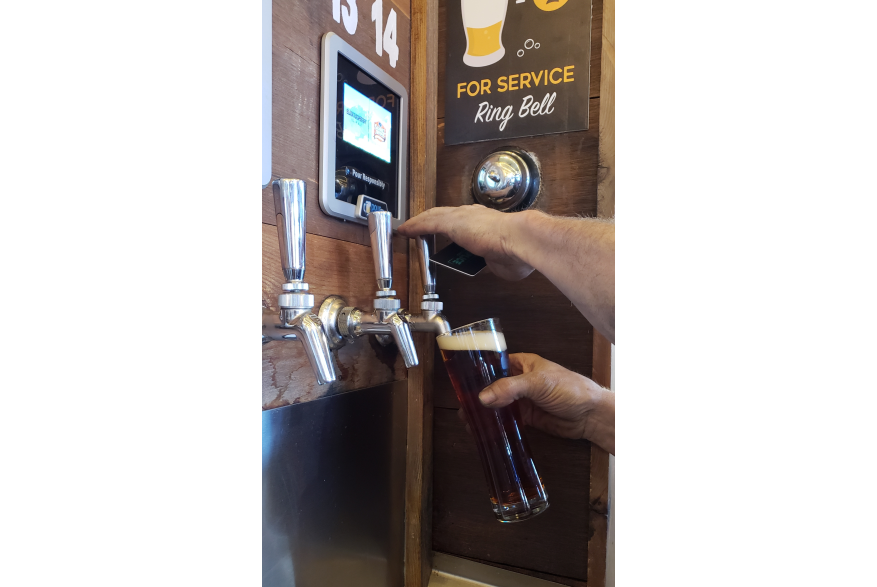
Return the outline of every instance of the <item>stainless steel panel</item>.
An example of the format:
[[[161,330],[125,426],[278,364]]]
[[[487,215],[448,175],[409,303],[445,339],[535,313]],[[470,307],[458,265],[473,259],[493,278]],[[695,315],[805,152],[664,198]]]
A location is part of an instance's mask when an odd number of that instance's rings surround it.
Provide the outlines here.
[[[401,587],[403,580],[405,465],[407,413],[407,380],[347,393],[263,412],[263,587],[326,587],[339,586],[376,587]]]

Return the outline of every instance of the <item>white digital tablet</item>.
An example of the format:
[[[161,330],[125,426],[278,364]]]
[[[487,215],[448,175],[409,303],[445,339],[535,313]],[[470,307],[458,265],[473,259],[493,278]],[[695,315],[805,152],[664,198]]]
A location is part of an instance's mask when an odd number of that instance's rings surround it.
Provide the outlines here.
[[[350,221],[366,224],[370,211],[381,210],[392,212],[394,229],[407,219],[407,154],[408,94],[403,86],[336,34],[328,33],[323,37],[320,124],[320,206],[326,214]]]

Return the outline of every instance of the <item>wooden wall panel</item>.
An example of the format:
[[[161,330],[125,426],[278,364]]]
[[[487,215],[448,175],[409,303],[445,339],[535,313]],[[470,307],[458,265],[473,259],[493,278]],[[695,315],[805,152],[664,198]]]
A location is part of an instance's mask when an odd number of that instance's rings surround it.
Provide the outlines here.
[[[262,400],[263,410],[315,399],[331,394],[406,379],[406,368],[395,346],[382,347],[373,336],[364,336],[334,352],[341,374],[339,381],[319,387],[300,342],[274,341],[262,346]],[[375,280],[370,247],[308,233],[306,237],[307,256],[306,279],[314,296],[317,309],[324,298],[331,294],[342,295],[349,304],[362,308],[370,308],[377,288]],[[262,300],[272,315],[278,314],[277,299],[283,281],[276,227],[262,224]],[[403,307],[407,307],[408,268],[406,255],[394,254],[394,279]]]
[[[451,146],[443,145],[444,123],[440,120],[438,131],[437,206],[455,206],[475,203],[471,191],[471,180],[476,166],[481,159],[500,147],[512,145],[525,149],[536,157],[540,165],[542,180],[542,191],[533,208],[552,214],[570,216],[575,214],[594,216],[597,210],[598,134],[599,98],[590,99],[589,115],[591,130],[567,133],[490,141]]]
[[[419,366],[409,370],[408,433],[406,490],[405,587],[427,587],[432,568],[432,388],[434,368],[434,340],[431,334],[415,335],[415,342],[420,362]],[[436,111],[438,38],[437,31],[437,6],[435,0],[412,0],[412,11],[410,154],[410,188],[409,210],[412,216],[436,205],[436,163],[437,129]],[[414,312],[423,293],[419,261],[415,241],[409,241],[409,259],[410,265],[409,298],[414,304]]]
[[[614,49],[614,0],[606,0],[605,5],[602,44],[602,77],[600,81],[600,91],[603,97],[603,107],[600,111],[599,126],[599,170],[597,191],[598,195],[598,215],[607,218],[615,217],[615,120],[614,97],[615,88],[614,69],[615,60]]]
[[[614,45],[615,0],[605,0],[603,4],[603,16],[600,90],[602,107],[600,111],[598,156],[599,162],[597,215],[606,218],[615,217],[615,168]],[[588,548],[588,564],[589,584],[593,587],[604,587],[607,574],[607,564],[614,565],[614,556],[607,562],[607,549],[609,518],[609,454],[595,445],[591,449],[590,516],[590,538]],[[592,378],[595,382],[607,388],[611,386],[611,345],[607,339],[595,331]]]
[[[486,484],[474,441],[454,411],[439,408],[435,410],[434,459],[434,523],[433,544],[436,551],[472,558],[484,562],[498,563],[572,579],[585,580],[587,571],[586,556],[581,546],[587,542],[588,524],[587,490],[589,465],[589,444],[584,441],[560,440],[534,430],[527,431],[533,456],[546,487],[550,503],[549,509],[532,520],[514,524],[500,524],[492,513]]]
[[[332,18],[332,4],[326,0],[275,0],[273,4],[273,101],[272,176],[306,180],[307,187],[307,280],[318,305],[325,296],[333,293],[344,296],[350,304],[365,308],[371,307],[376,287],[369,237],[367,227],[326,216],[319,207],[319,137],[321,42],[326,31],[336,33],[408,88],[410,73],[410,0],[393,0],[384,3],[384,22],[392,7],[397,12],[397,44],[400,50],[396,68],[392,68],[386,55],[380,57],[375,54],[375,26],[371,19],[370,5],[359,3],[357,32],[352,36]],[[339,382],[318,387],[300,342],[273,342],[263,346],[263,410],[310,400],[329,394],[372,386],[406,378],[406,370],[395,346],[382,347],[371,336],[361,338],[336,352],[336,360],[341,371]],[[282,281],[272,188],[262,189],[263,269],[262,297],[272,314],[277,312],[276,302]],[[406,308],[408,293],[408,240],[397,237],[394,241],[394,285]]]
[[[592,98],[601,96],[602,61],[601,56],[602,35],[603,23],[603,0],[592,0],[592,21],[591,36],[590,59],[590,89],[589,96]]]
[[[410,2],[397,0],[391,6],[397,10],[397,45],[400,50],[396,69],[390,66],[387,56],[378,57],[375,51],[375,26],[371,19],[370,4],[358,5],[358,25],[355,36],[348,34],[342,24],[333,21],[331,2],[314,0],[275,0],[273,15],[273,101],[272,178],[297,178],[307,181],[307,232],[366,245],[370,244],[367,229],[361,225],[342,221],[324,214],[319,206],[319,134],[321,45],[323,33],[334,32],[377,64],[405,87],[409,88],[410,50]],[[276,224],[271,186],[262,190],[263,223]],[[407,255],[407,242],[394,243],[396,251]],[[385,20],[391,5],[387,1],[384,5]]]
[[[501,525],[491,515],[475,445],[453,411],[459,406],[445,370],[440,367],[435,370],[433,396],[434,405],[433,540],[435,550],[466,557],[574,587],[602,586],[605,575],[606,494],[605,452],[587,442],[562,440],[529,429],[536,460],[547,486],[551,506],[545,514],[523,524]],[[589,130],[585,131],[448,146],[444,146],[445,1],[440,2],[437,180],[436,206],[455,206],[474,203],[470,192],[471,178],[478,160],[497,148],[511,144],[533,153],[541,166],[543,189],[535,208],[554,215],[597,216],[598,201],[603,0],[594,0],[592,13]],[[491,316],[500,318],[511,352],[534,352],[584,375],[592,376],[594,330],[572,304],[545,278],[537,273],[520,282],[505,282],[488,273],[471,278],[439,269],[438,288],[453,327]],[[530,325],[539,322],[538,332]]]

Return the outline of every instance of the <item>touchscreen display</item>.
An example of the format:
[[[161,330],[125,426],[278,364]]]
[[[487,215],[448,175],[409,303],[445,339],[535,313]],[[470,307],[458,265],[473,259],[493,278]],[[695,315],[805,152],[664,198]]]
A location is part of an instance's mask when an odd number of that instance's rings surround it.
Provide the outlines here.
[[[338,53],[337,61],[335,167],[335,199],[357,205],[361,196],[382,203],[398,219],[398,201],[401,196],[398,191],[398,175],[400,163],[407,154],[400,153],[398,144],[401,124],[401,104],[400,97],[344,56]]]
[[[390,111],[380,106],[344,82],[343,87],[343,140],[389,163],[391,162],[390,141],[391,120],[392,116]]]

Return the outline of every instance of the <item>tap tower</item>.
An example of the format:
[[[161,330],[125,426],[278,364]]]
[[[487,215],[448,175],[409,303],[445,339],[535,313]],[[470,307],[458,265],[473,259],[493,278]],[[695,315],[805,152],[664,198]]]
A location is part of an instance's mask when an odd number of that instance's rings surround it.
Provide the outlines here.
[[[429,267],[429,251],[426,239],[418,238],[419,255],[424,283],[424,300],[421,306],[423,313],[419,315],[412,314],[401,308],[401,303],[392,287],[393,274],[392,236],[391,213],[383,211],[369,213],[368,222],[378,289],[371,311],[348,306],[342,297],[335,295],[327,297],[320,306],[319,314],[328,338],[330,348],[336,349],[360,336],[373,333],[382,344],[388,344],[391,340],[395,342],[408,369],[419,363],[411,332],[427,331],[439,334],[450,330],[447,321],[441,313],[442,305],[435,293],[435,279]]]
[[[286,280],[278,299],[280,323],[266,322],[263,316],[263,344],[275,340],[300,340],[320,385],[336,381],[335,364],[321,320],[312,311],[315,302],[313,294],[308,293],[309,285],[304,281],[306,245],[305,240],[305,224],[306,220],[305,199],[306,183],[297,179],[278,179],[272,183],[283,274]]]

